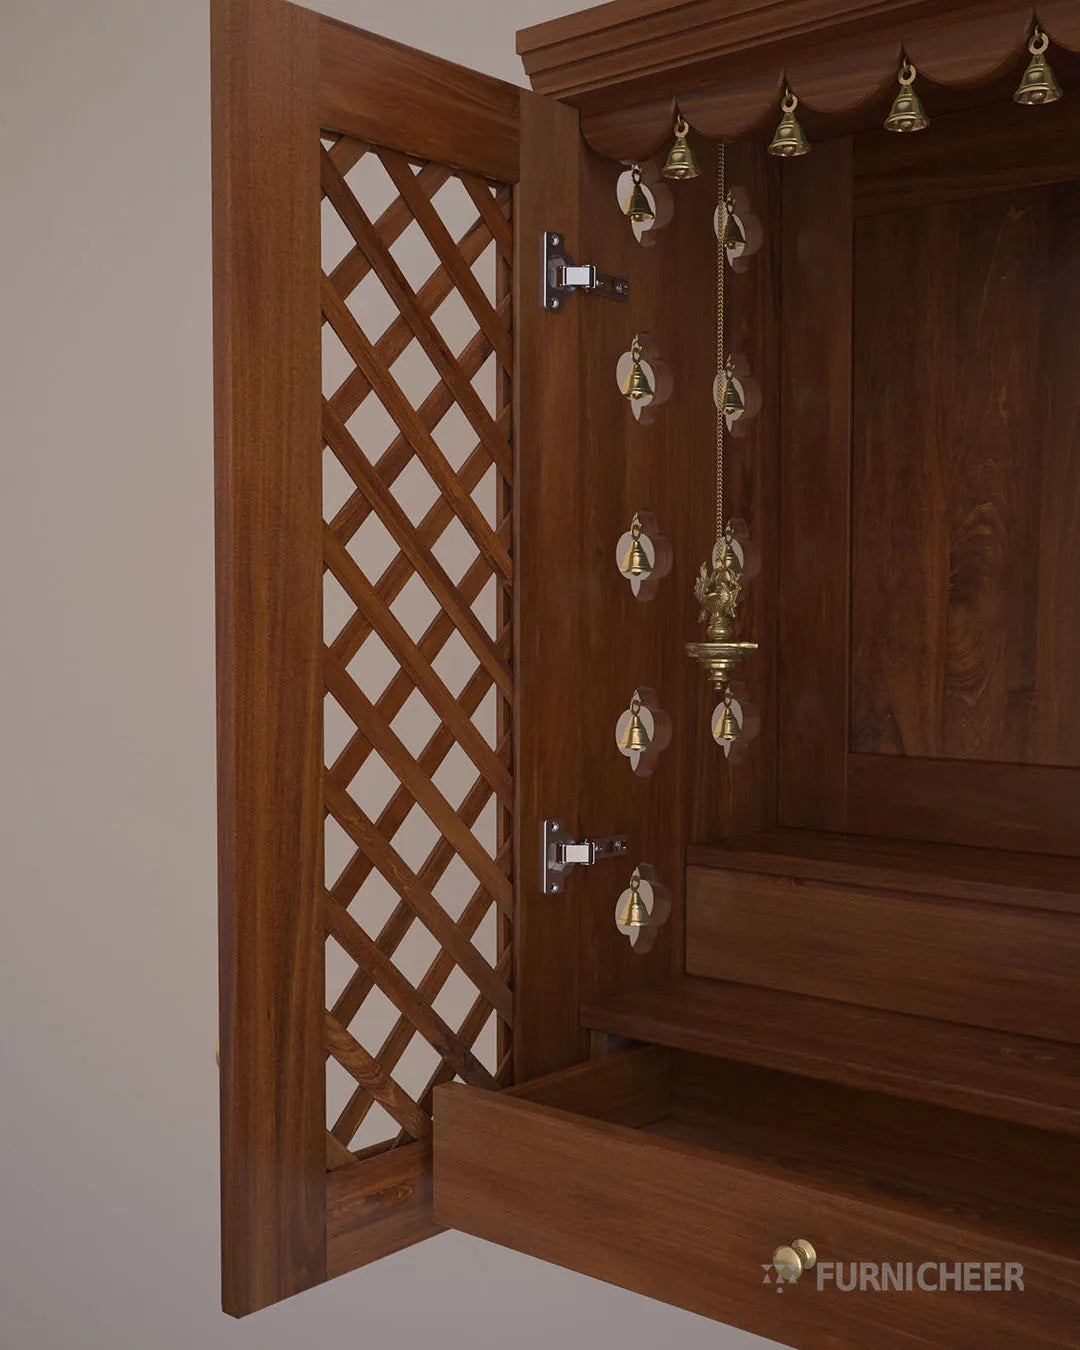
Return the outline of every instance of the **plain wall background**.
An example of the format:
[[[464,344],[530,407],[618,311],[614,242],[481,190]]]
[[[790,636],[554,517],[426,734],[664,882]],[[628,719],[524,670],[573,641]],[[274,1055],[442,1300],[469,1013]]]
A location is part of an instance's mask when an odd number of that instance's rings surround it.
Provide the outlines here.
[[[448,1234],[237,1324],[218,1311],[215,841],[208,16],[204,0],[4,0],[0,38],[0,175],[4,245],[0,253],[2,480],[4,929],[0,939],[0,1099],[0,1341],[7,1350],[288,1350],[351,1346],[572,1347],[748,1347],[766,1342],[458,1234]],[[336,16],[521,83],[514,30],[579,6],[566,0],[399,0],[384,6],[359,0],[323,0]]]

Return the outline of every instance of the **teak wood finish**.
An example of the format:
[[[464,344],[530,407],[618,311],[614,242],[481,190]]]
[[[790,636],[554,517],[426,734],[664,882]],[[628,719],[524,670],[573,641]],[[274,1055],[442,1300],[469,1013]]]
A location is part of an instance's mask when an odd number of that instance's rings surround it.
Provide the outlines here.
[[[518,34],[531,93],[277,0],[213,0],[215,356],[218,521],[223,1305],[239,1316],[453,1226],[798,1346],[1075,1345],[1080,1329],[1077,1195],[1080,830],[1077,387],[1074,318],[1080,298],[1080,114],[1075,96],[1038,110],[1010,103],[1036,18],[1066,87],[1080,83],[1080,8],[1072,1],[619,0]],[[743,633],[761,644],[742,676],[762,715],[762,734],[729,764],[709,740],[710,693],[680,646],[697,631],[691,579],[711,540],[714,139],[764,228],[764,248],[728,280],[728,348],[747,358],[763,393],[761,414],[728,446],[727,503],[748,520],[766,561],[740,607]],[[866,1294],[761,1285],[772,1249],[801,1235],[828,1261],[1022,1261],[1025,1295]],[[689,120],[703,178],[674,186],[675,218],[642,250],[614,202],[620,164],[661,150],[676,106]],[[574,257],[630,279],[629,304],[575,296],[558,316],[540,310],[538,240],[560,229]],[[580,836],[628,832],[631,858],[576,872],[558,896],[538,894],[539,822],[552,815]],[[613,565],[613,544],[639,509],[651,510],[674,545],[674,568],[647,606],[635,601]],[[635,778],[614,748],[615,720],[638,684],[656,688],[675,731],[651,778]],[[674,898],[670,919],[644,956],[614,930],[613,904],[634,862],[653,864]],[[638,331],[675,372],[675,397],[638,426],[615,385],[615,359]],[[916,64],[934,125],[916,138],[880,132],[902,52]],[[785,83],[798,93],[814,153],[782,167],[764,152]],[[351,784],[373,754],[398,783],[376,820],[361,810]],[[418,289],[400,272],[393,245],[415,221],[438,265]],[[349,422],[368,396],[393,417],[396,439],[374,458]],[[434,368],[435,387],[413,406],[392,369],[412,341]],[[392,725],[416,690],[439,726],[415,757]],[[369,574],[355,536],[373,514],[400,550],[380,575]],[[408,632],[394,602],[415,575],[439,606],[425,632]],[[407,865],[394,837],[417,808],[439,834],[421,867]],[[426,517],[412,521],[393,486],[415,461],[437,489]],[[418,984],[395,961],[414,923],[438,942],[438,956]],[[396,665],[383,694],[368,699],[356,677],[373,634]],[[460,239],[443,225],[437,193],[456,177],[477,213]],[[319,330],[327,326],[353,362],[343,384],[323,396]],[[350,176],[369,155],[397,196],[375,217]],[[457,520],[476,556],[456,582],[439,562],[438,537]],[[358,289],[373,272],[395,308],[384,334],[368,333]],[[466,1022],[449,1026],[435,1000],[456,971],[476,989]],[[438,654],[456,633],[476,670],[456,695],[439,675]],[[454,293],[476,323],[461,351],[442,340],[437,310]],[[439,1065],[422,1091],[406,1092],[398,1067],[415,1036]],[[382,1046],[364,1043],[363,1003],[374,989],[397,1010]],[[323,520],[321,456],[334,455],[352,483],[344,503]],[[360,893],[374,873],[397,894],[390,918],[370,932]],[[476,781],[453,806],[436,778],[453,749],[466,755]],[[476,445],[455,470],[435,431],[454,408]],[[330,696],[351,721],[341,754],[323,758],[323,706]],[[324,574],[353,606],[339,633],[322,635]],[[323,876],[325,820],[356,849],[340,876]],[[327,1006],[325,942],[346,952],[356,972]],[[328,1057],[355,1083],[336,1120],[325,1117]],[[376,1105],[394,1120],[394,1138],[357,1148],[354,1134]],[[350,240],[342,257],[321,257],[320,210],[334,212]],[[456,859],[474,879],[450,917],[437,888]],[[498,914],[498,952],[490,961],[476,939],[485,915]],[[490,630],[475,608],[489,582],[498,596]],[[492,404],[473,382],[489,360],[496,369]],[[489,803],[498,824],[493,848],[476,831]],[[476,717],[488,694],[497,700],[493,738]],[[487,249],[496,265],[490,292],[473,271]]]

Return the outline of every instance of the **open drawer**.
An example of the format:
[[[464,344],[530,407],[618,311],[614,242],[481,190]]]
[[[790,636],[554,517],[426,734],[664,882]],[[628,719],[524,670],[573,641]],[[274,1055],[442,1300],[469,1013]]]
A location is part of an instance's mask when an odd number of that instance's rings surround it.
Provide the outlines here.
[[[1080,1291],[1075,1140],[1039,1129],[651,1045],[611,1054],[500,1093],[448,1083],[435,1091],[434,1202],[437,1222],[796,1346],[1074,1346]],[[813,1244],[818,1263],[794,1283],[780,1281],[771,1263],[775,1248],[801,1238]]]

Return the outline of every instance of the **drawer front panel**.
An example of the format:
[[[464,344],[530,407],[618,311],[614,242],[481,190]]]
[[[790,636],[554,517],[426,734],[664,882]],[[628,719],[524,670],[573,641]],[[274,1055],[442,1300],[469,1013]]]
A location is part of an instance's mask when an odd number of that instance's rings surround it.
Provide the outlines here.
[[[687,973],[1074,1043],[1080,1020],[1080,922],[1073,916],[933,899],[713,868],[689,867],[687,891]]]
[[[777,1175],[767,1166],[735,1165],[709,1150],[523,1100],[454,1084],[438,1088],[435,1095],[434,1205],[439,1223],[798,1347],[1004,1345],[1076,1346],[1080,1301],[1076,1262],[1003,1237],[1000,1241],[941,1221],[914,1206],[881,1204]],[[926,1263],[1013,1262],[1024,1266],[1024,1292],[839,1290],[830,1278],[819,1288],[816,1270],[780,1292],[763,1270],[776,1246],[801,1237],[813,1242],[821,1263],[842,1261],[841,1278],[848,1282],[848,1262]]]

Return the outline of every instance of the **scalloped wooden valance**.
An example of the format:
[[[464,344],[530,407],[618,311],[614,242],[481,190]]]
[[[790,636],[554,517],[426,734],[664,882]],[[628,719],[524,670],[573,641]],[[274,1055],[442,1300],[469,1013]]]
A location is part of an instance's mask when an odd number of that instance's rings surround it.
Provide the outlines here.
[[[616,159],[646,158],[668,140],[675,103],[696,131],[712,138],[735,139],[757,133],[772,119],[785,82],[797,93],[805,111],[847,118],[889,95],[902,53],[907,55],[927,82],[960,90],[993,83],[1021,63],[1032,26],[1037,20],[1058,50],[1080,53],[1080,0],[1045,0],[1033,5],[1001,0],[949,4],[936,0],[616,0],[518,32],[517,48],[534,89],[578,106],[585,140],[597,151]]]

